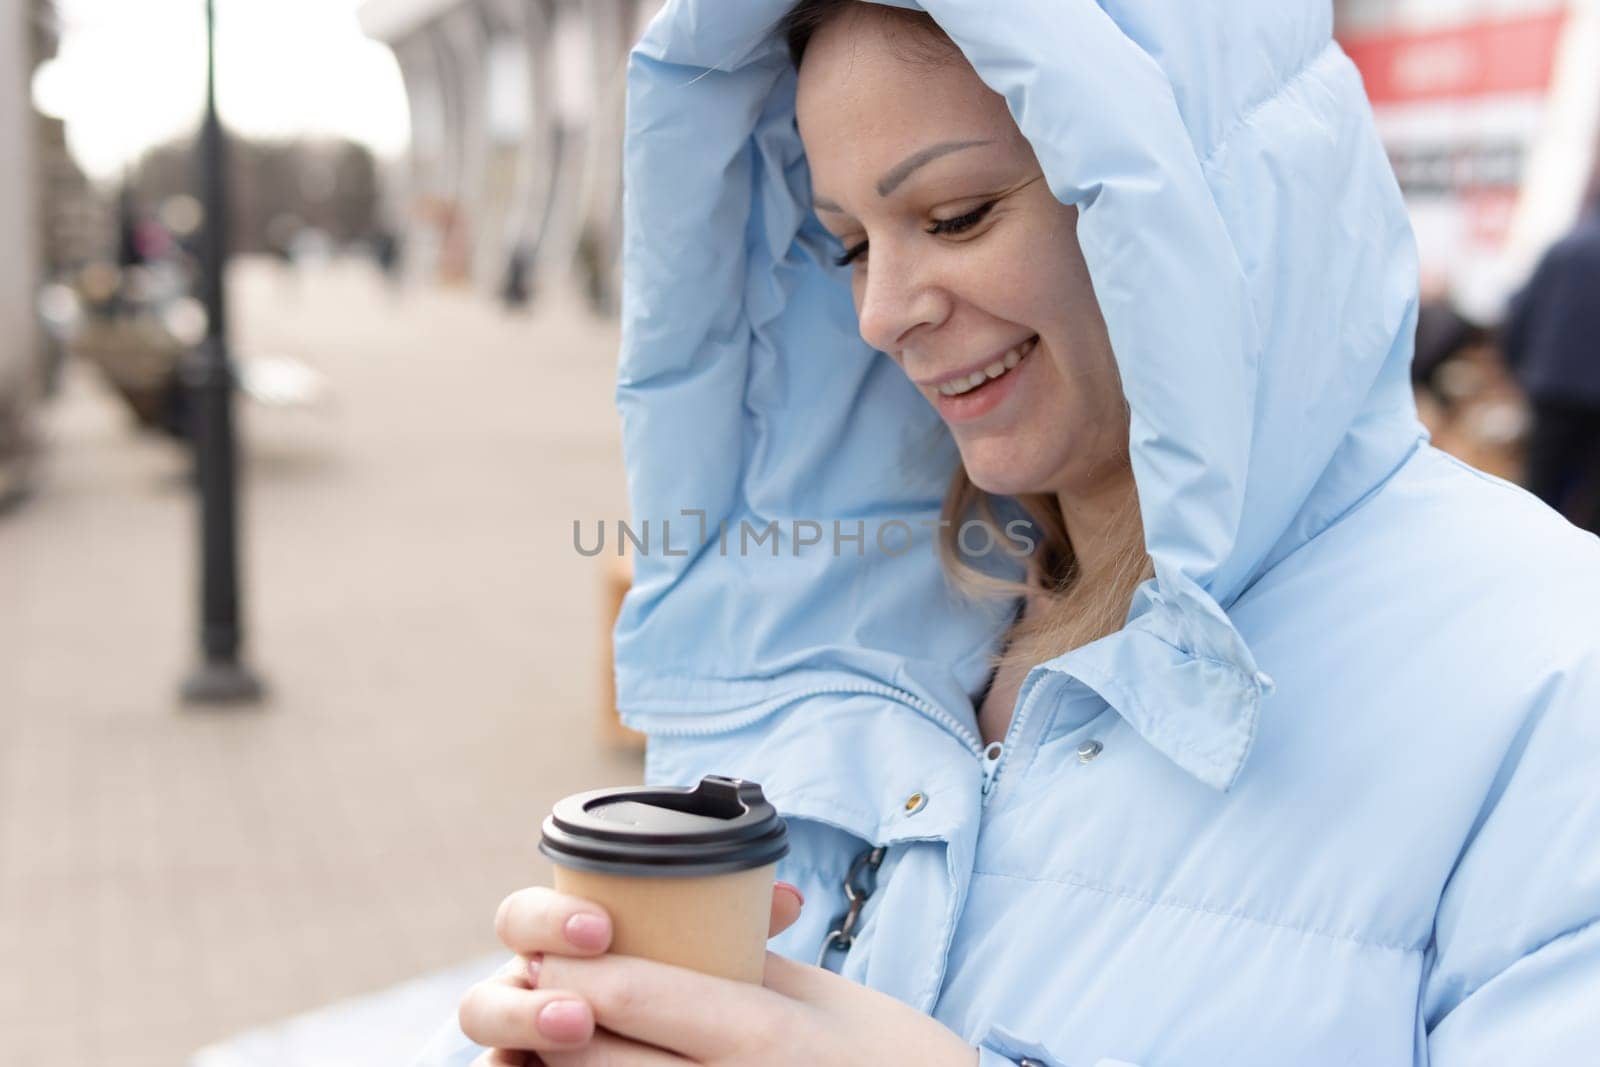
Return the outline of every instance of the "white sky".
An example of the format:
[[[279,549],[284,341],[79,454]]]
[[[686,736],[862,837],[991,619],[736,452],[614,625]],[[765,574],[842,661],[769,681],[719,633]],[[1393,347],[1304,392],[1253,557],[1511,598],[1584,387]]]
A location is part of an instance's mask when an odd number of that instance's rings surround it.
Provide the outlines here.
[[[391,158],[404,150],[409,134],[407,106],[398,67],[387,48],[361,34],[354,14],[361,0],[217,0],[217,97],[222,120],[232,130],[259,138],[306,134],[350,137]],[[204,90],[204,0],[56,0],[62,26],[59,55],[35,72],[34,99],[40,109],[66,120],[69,151],[92,178],[115,178],[148,147],[192,132],[199,120]]]

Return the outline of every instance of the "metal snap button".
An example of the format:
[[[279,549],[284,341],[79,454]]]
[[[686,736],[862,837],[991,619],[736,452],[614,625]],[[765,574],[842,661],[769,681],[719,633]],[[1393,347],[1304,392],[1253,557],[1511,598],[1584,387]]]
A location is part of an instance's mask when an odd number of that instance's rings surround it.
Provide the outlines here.
[[[904,809],[907,815],[919,813],[926,806],[927,800],[926,796],[921,792],[917,792],[910,795],[906,800],[904,805]]]
[[[1031,1058],[1023,1058],[1019,1063],[1018,1067],[1045,1067],[1045,1065],[1039,1061]]]
[[[1086,764],[1092,761],[1102,752],[1104,747],[1099,740],[1089,740],[1080,745],[1077,751],[1077,755],[1080,762]]]

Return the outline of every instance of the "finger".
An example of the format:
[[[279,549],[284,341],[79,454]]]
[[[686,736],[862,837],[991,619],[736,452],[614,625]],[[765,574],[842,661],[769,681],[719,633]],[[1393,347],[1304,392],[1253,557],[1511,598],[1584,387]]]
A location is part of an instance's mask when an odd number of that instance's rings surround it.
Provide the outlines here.
[[[581,996],[561,988],[530,990],[491,980],[472,987],[463,998],[458,1009],[458,1022],[463,1033],[477,1044],[498,1049],[543,1052],[547,1050],[580,1047],[592,1036],[594,1025],[593,1012]]]
[[[508,949],[525,955],[540,952],[585,955],[600,954],[610,945],[612,926],[607,912],[599,905],[585,899],[558,893],[546,887],[531,887],[512,894],[501,903],[495,918],[496,933]]]
[[[790,1017],[784,1012],[790,1003],[758,985],[724,979],[646,959],[610,954],[597,959],[547,955],[543,960],[538,984],[564,990],[582,998],[592,1008],[597,1026],[618,1035],[667,1050],[700,1062],[714,1061],[754,1039],[754,1035],[776,1034]]]
[[[586,1047],[575,1051],[543,1053],[543,1058],[548,1067],[682,1067],[693,1062],[674,1053],[635,1042],[600,1029]]]
[[[473,1061],[472,1067],[544,1067],[536,1055],[518,1050],[501,1049],[491,1049]],[[532,988],[529,976],[527,956],[514,956],[501,966],[493,976],[485,981],[503,985],[515,989],[528,990]]]
[[[797,887],[785,882],[776,882],[774,886],[771,915],[769,926],[769,938],[777,936],[799,919],[804,902],[803,897]]]

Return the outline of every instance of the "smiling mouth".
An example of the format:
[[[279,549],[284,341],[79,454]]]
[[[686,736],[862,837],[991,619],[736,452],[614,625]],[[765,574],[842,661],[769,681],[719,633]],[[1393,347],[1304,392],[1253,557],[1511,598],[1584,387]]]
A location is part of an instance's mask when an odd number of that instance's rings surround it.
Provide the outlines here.
[[[946,397],[956,397],[972,392],[1007,374],[1018,366],[1036,348],[1039,336],[1035,335],[1009,350],[1000,358],[963,378],[958,378],[943,383],[937,387],[938,393]]]

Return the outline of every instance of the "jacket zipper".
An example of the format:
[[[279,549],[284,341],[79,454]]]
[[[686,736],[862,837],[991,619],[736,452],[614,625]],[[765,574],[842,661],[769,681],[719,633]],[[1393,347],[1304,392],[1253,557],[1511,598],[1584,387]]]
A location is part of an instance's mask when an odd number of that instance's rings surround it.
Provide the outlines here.
[[[981,757],[983,764],[983,783],[980,796],[987,798],[992,788],[996,772],[1004,752],[1004,744],[1000,742],[994,742],[984,749]]]
[[[984,769],[984,778],[981,794],[980,807],[986,807],[993,792],[995,782],[1007,754],[1013,746],[1014,737],[1019,736],[1020,729],[1025,722],[1041,688],[1042,677],[1030,685],[1025,681],[1026,696],[1015,710],[1003,741],[992,743],[979,753]]]

